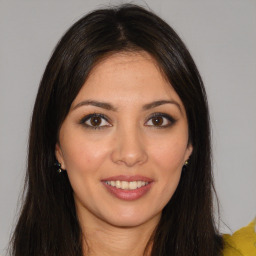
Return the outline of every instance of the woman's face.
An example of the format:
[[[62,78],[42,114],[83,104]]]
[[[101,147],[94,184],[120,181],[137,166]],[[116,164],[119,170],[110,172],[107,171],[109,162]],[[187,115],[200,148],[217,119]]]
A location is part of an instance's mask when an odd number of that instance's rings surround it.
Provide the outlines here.
[[[192,152],[192,146],[188,144],[188,125],[184,107],[179,97],[170,84],[165,79],[150,55],[144,52],[138,53],[119,53],[108,57],[95,66],[90,75],[73,102],[69,112],[61,127],[59,135],[59,142],[56,146],[56,156],[63,169],[66,169],[73,190],[76,207],[79,218],[84,218],[91,221],[98,221],[117,226],[128,227],[140,225],[154,219],[159,219],[162,210],[174,193],[179,182],[183,165]]]

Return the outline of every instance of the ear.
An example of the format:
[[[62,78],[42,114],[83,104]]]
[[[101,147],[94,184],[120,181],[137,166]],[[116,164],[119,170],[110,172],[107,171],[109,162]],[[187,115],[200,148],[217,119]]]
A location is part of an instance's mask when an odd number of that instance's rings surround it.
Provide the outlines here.
[[[192,153],[193,151],[193,147],[191,143],[189,143],[187,147],[187,149],[185,155],[185,161],[187,161]]]
[[[59,143],[56,143],[55,148],[55,154],[57,161],[61,164],[61,168],[65,170],[66,168],[64,160],[62,151],[60,146]]]

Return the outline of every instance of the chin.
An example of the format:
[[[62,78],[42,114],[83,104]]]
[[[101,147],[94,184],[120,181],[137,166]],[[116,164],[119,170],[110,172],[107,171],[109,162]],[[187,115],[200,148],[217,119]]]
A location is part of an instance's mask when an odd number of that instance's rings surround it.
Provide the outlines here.
[[[156,225],[159,221],[161,216],[161,212],[159,213],[151,213],[153,214],[148,213],[147,215],[143,214],[138,213],[131,213],[127,212],[125,213],[121,213],[109,216],[106,216],[104,221],[108,223],[113,226],[120,227],[125,227],[125,228],[141,226],[149,222],[155,222]]]

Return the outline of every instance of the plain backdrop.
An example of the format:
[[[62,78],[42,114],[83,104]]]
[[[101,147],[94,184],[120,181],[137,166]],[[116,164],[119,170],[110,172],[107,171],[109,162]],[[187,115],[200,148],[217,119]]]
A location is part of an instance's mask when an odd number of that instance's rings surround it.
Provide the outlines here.
[[[144,6],[148,6],[173,27],[184,41],[194,58],[204,81],[208,95],[212,122],[214,171],[216,188],[220,201],[220,211],[221,217],[220,228],[221,232],[231,232],[245,225],[253,219],[256,213],[256,82],[256,0],[147,0],[145,1],[131,1]],[[26,166],[28,129],[36,93],[42,74],[53,49],[64,32],[76,21],[88,12],[96,8],[125,2],[126,1],[66,0],[10,0],[0,1],[0,254],[3,255],[17,216],[20,195],[22,188]]]

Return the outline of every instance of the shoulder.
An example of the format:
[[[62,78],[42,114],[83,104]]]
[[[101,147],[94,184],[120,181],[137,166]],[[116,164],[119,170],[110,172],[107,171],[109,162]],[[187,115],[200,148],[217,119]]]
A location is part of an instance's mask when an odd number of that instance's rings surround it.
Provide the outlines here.
[[[256,254],[256,217],[253,222],[252,222],[247,226],[240,229],[231,235],[227,234],[223,234],[224,245],[223,256],[255,256]]]

